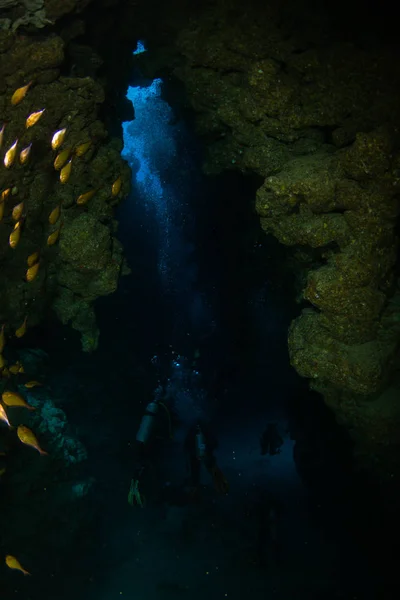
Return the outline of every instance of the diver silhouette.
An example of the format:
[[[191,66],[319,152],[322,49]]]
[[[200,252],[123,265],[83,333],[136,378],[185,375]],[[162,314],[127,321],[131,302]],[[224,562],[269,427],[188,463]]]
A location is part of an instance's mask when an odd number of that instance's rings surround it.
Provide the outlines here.
[[[284,441],[280,435],[276,424],[272,423],[268,423],[260,439],[261,455],[265,455],[268,454],[272,456],[281,453],[281,446],[283,445]]]
[[[220,494],[225,495],[229,492],[229,485],[223,473],[218,465],[214,452],[218,444],[216,439],[204,424],[198,423],[195,426],[190,428],[186,436],[184,445],[189,467],[189,484],[194,493],[199,489],[201,482],[201,475],[203,464],[207,472],[211,475],[215,490]]]

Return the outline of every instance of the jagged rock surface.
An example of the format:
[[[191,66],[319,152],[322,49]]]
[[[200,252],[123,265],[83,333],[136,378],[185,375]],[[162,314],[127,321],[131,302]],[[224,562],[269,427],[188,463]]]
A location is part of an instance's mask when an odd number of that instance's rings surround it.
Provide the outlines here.
[[[60,68],[64,59],[64,44],[60,37],[52,35],[43,39],[17,37],[13,34],[3,32],[0,36],[0,68],[1,74],[0,95],[0,113],[5,126],[2,153],[17,139],[21,149],[32,143],[31,157],[26,165],[13,164],[10,169],[0,168],[0,190],[12,188],[15,194],[6,200],[3,221],[0,225],[0,252],[3,262],[0,296],[0,321],[7,324],[7,335],[11,336],[27,315],[29,327],[39,322],[45,310],[52,305],[63,322],[69,322],[82,333],[82,343],[85,350],[93,350],[97,346],[98,332],[91,306],[96,297],[107,294],[116,289],[123,261],[120,246],[114,238],[113,205],[129,187],[130,170],[120,157],[119,144],[109,139],[104,126],[97,116],[99,108],[104,99],[102,87],[91,77],[60,77]],[[65,184],[60,183],[59,176],[53,165],[56,154],[49,146],[53,133],[64,127],[68,129],[63,148],[75,148],[80,144],[90,141],[90,147],[83,156],[73,158],[71,175]],[[9,248],[8,239],[13,221],[11,214],[14,204],[24,202],[23,226],[20,241],[15,249]],[[27,257],[36,252],[40,254],[40,266],[37,278],[31,284],[24,280]],[[34,82],[24,99],[16,106],[11,106],[10,99],[15,89],[29,82]],[[24,131],[24,120],[28,114],[44,108],[45,112],[37,124]],[[120,175],[123,180],[123,190],[116,199],[111,196],[111,185]],[[61,216],[57,225],[51,226],[48,221],[51,210],[61,205]],[[59,245],[47,246],[47,237],[61,225]],[[84,205],[77,205],[78,197],[94,189],[95,195]]]

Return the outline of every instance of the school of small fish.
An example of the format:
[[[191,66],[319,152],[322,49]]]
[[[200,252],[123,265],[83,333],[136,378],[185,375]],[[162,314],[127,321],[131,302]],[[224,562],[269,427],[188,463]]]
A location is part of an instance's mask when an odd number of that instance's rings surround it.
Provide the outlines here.
[[[7,137],[7,126],[4,122],[0,128],[0,150],[4,167],[11,172],[16,168],[34,164],[35,156],[35,147],[31,140],[27,142],[24,134],[42,120],[46,120],[46,108],[39,107],[25,117],[24,129],[7,143],[11,144],[3,151],[3,147]],[[74,164],[88,152],[92,145],[91,139],[84,139],[75,144],[63,145],[68,139],[68,127],[62,127],[52,134],[50,145],[52,151],[56,152],[53,162],[54,170],[58,172],[59,183],[63,185],[68,183],[74,170]],[[1,395],[0,406],[0,419],[10,430],[14,430],[21,443],[36,450],[41,456],[48,454],[40,445],[35,433],[25,425],[20,424],[15,428],[10,421],[8,412],[17,409],[35,410],[11,382],[11,386],[7,383]],[[13,184],[0,192],[0,223],[4,218],[9,223],[7,215],[11,217],[11,229],[8,235],[9,247],[16,252],[24,230],[24,225],[29,206],[26,197],[18,198],[19,191],[17,185]],[[15,324],[13,333],[8,325],[2,324],[0,328],[0,376],[7,381],[13,376],[18,377],[24,374],[24,368],[20,360],[10,365],[4,355],[6,340],[6,333],[18,339],[25,335],[29,322],[29,315],[25,314],[19,323]],[[52,247],[58,242],[63,225],[63,212],[62,203],[58,202],[48,214],[47,219],[50,230],[46,233],[46,247]],[[30,283],[35,281],[40,272],[40,265],[46,265],[42,258],[43,249],[39,248],[26,257],[25,282]],[[21,104],[35,82],[33,80],[15,90],[10,99],[12,107]],[[101,188],[95,188],[83,191],[76,198],[76,206],[85,207]],[[5,555],[5,563],[9,569],[19,571],[25,575],[31,575],[14,555]],[[109,193],[112,198],[118,197],[122,188],[122,177],[118,176],[110,185]],[[27,391],[42,385],[38,380],[29,380],[23,384]],[[0,477],[6,473],[6,468],[0,468]],[[10,201],[15,195],[16,199],[10,207]]]
[[[59,182],[63,185],[68,183],[74,170],[74,161],[80,159],[88,152],[93,142],[89,139],[80,140],[77,144],[68,143],[68,127],[62,127],[53,133],[50,143],[51,149],[56,155],[53,161],[54,170],[59,172]],[[3,157],[4,168],[10,170],[17,165],[25,166],[34,161],[34,149],[32,141],[24,144],[22,130],[6,150]],[[23,234],[26,215],[29,209],[29,203],[24,199],[18,199],[10,210],[13,223],[9,236],[9,246],[12,250],[16,250]],[[44,244],[49,248],[55,246],[59,240],[63,225],[63,214],[62,203],[58,202],[51,210],[48,216],[48,222],[50,229],[47,233]],[[45,264],[40,258],[41,251],[38,249],[27,257],[27,268],[25,274],[25,279],[28,284],[34,282],[41,272],[41,264]],[[0,191],[0,221],[2,221],[7,209],[9,199],[19,193],[15,185]],[[32,80],[15,90],[10,99],[11,105],[16,106],[23,102],[35,82]],[[39,107],[27,116],[25,120],[25,130],[32,128],[42,119],[46,119],[46,108]],[[96,195],[100,188],[94,188],[82,192],[76,199],[76,205],[83,207]],[[119,175],[110,185],[110,195],[113,199],[120,194],[122,187],[122,179]],[[4,122],[0,128],[0,151],[7,136],[7,128]],[[21,337],[26,333],[27,315],[23,323],[15,331],[15,337]]]

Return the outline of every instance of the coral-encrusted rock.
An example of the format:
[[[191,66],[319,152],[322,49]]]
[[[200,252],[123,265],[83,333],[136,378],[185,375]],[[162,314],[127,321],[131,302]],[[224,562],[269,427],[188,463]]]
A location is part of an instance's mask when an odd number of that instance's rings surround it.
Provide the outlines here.
[[[349,346],[346,353],[376,338],[381,313],[386,301],[385,289],[390,285],[391,273],[396,257],[394,227],[394,219],[397,212],[397,201],[393,175],[390,169],[390,139],[384,130],[358,136],[356,141],[349,149],[333,154],[317,154],[289,161],[277,175],[268,177],[257,193],[256,209],[260,216],[262,227],[287,245],[302,245],[314,248],[330,248],[326,255],[327,264],[309,272],[304,295],[321,313],[314,315],[313,329],[319,340],[331,338]],[[351,370],[340,370],[340,386],[357,392],[370,393],[377,389],[384,370],[375,368],[373,378],[363,377],[362,386]],[[308,372],[310,349],[294,346],[296,338],[292,335],[288,340],[293,363],[301,374]],[[337,372],[318,362],[321,373],[313,366],[313,376],[322,377],[338,386]],[[342,346],[330,344],[331,361],[341,364]],[[371,180],[368,188],[358,183],[366,178]],[[292,328],[299,327],[304,321],[296,320]]]
[[[21,26],[40,29],[46,26],[54,24],[59,18],[69,13],[82,11],[92,0],[0,0],[0,9],[7,9],[4,18],[0,18],[0,29],[10,29],[15,32]]]
[[[80,12],[93,0],[44,0],[46,15],[50,20],[55,21],[69,13]]]
[[[359,394],[369,394],[378,389],[381,384],[381,380],[384,367],[381,349],[376,340],[360,344],[347,345],[334,338],[324,326],[321,315],[314,312],[307,312],[292,322],[289,333],[289,345],[291,357],[291,362],[300,375],[313,379],[321,379],[326,382],[332,383],[339,388],[346,390],[350,390]]]
[[[256,206],[263,229],[284,244],[309,257],[306,274],[301,264],[303,295],[315,308],[293,322],[289,337],[289,347],[292,363],[303,376],[310,377],[327,399],[336,391],[342,398],[344,394],[370,395],[383,387],[400,336],[400,332],[382,342],[382,332],[389,325],[383,319],[393,286],[393,269],[396,258],[395,226],[400,182],[400,159],[396,137],[400,122],[399,73],[393,74],[391,49],[338,42],[332,32],[320,26],[314,28],[298,14],[301,25],[279,13],[274,2],[268,3],[265,11],[255,13],[236,4],[235,11],[211,5],[200,18],[192,19],[179,35],[178,48],[183,57],[174,72],[184,82],[193,107],[198,114],[198,130],[208,143],[208,154],[204,169],[208,173],[237,169],[266,177],[258,192]],[[344,420],[348,404],[341,414]]]
[[[93,350],[97,347],[98,333],[93,313],[89,305],[99,296],[111,294],[117,287],[123,260],[120,243],[111,236],[109,228],[98,221],[95,216],[88,213],[83,213],[65,226],[60,243],[59,267],[57,278],[60,285],[70,291],[61,294],[54,305],[57,314],[64,323],[71,321],[73,327],[81,331],[83,337],[82,342],[85,350]]]
[[[0,257],[2,261],[3,284],[0,296],[0,322],[6,323],[8,337],[27,318],[28,328],[39,322],[54,300],[56,312],[64,323],[69,322],[82,333],[82,344],[85,349],[92,350],[97,346],[98,332],[91,303],[99,296],[115,291],[122,261],[121,247],[112,237],[113,225],[113,207],[127,191],[131,171],[122,160],[115,140],[110,140],[103,124],[98,118],[98,107],[105,100],[102,86],[92,77],[60,77],[60,68],[64,60],[64,41],[56,35],[37,38],[0,32],[0,113],[5,124],[3,146],[7,150],[18,138],[19,150],[32,144],[30,157],[26,164],[21,165],[18,156],[9,169],[0,164],[0,191],[11,189],[4,207],[4,217],[0,229]],[[65,140],[58,152],[68,150],[73,159],[71,175],[61,184],[60,173],[54,167],[55,154],[50,145],[53,134],[61,128],[66,128]],[[13,207],[22,201],[24,206],[20,240],[14,249],[9,248],[9,236],[14,223],[12,215]],[[32,282],[26,282],[27,258],[38,251],[40,258],[38,274]],[[13,91],[29,82],[34,82],[17,105],[12,105],[10,101]],[[34,126],[27,129],[24,124],[28,114],[45,109],[40,119]],[[120,176],[122,180],[122,191],[112,198],[111,185]],[[96,192],[84,206],[77,205],[77,198],[92,191]],[[58,221],[50,225],[49,216],[57,207],[62,209]],[[49,236],[56,234],[59,227],[61,246],[49,244]],[[78,248],[76,242],[86,242],[85,230],[91,238],[85,247]],[[68,236],[71,229],[77,237],[73,240]],[[83,153],[76,152],[83,144],[86,148]]]

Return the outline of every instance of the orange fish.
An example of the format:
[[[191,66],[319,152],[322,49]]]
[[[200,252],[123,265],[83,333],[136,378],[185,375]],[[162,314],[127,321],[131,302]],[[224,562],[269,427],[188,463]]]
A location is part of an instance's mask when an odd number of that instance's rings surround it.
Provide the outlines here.
[[[84,155],[88,150],[90,147],[92,142],[90,141],[78,145],[75,149],[75,152],[76,156],[80,157]]]
[[[8,417],[4,407],[0,404],[0,420],[4,421],[10,428],[12,427],[8,419]]]
[[[19,425],[17,429],[17,434],[21,442],[36,449],[42,455],[48,455],[48,453],[43,450],[40,446],[33,432],[27,427],[23,425]]]
[[[19,570],[20,571],[25,575],[32,575],[28,571],[23,568],[17,558],[11,555],[7,555],[5,558],[5,562],[7,566],[11,569]]]
[[[60,227],[50,234],[47,239],[47,245],[49,246],[53,246],[57,241],[59,237],[61,229],[61,225]]]
[[[26,127],[27,129],[31,127],[37,123],[43,114],[45,110],[46,109],[42,109],[29,115],[27,119],[26,120]]]
[[[24,202],[20,202],[19,204],[15,205],[12,211],[12,217],[14,221],[19,221],[22,215],[24,208]]]
[[[59,205],[52,210],[48,218],[49,223],[53,225],[56,223],[60,216],[61,210],[61,206]]]
[[[70,157],[72,150],[72,148],[67,148],[63,150],[56,156],[56,157],[54,161],[54,166],[55,170],[59,170],[63,167]]]
[[[122,183],[122,178],[120,177],[118,177],[112,185],[111,191],[112,197],[113,197],[117,196],[121,189]]]
[[[42,385],[39,381],[33,380],[27,382],[23,385],[28,389],[31,389],[38,386],[42,386]]]
[[[38,262],[37,262],[27,269],[26,274],[26,279],[28,282],[32,282],[36,277],[38,273],[40,263]]]
[[[11,104],[14,106],[20,103],[26,95],[29,89],[33,82],[31,80],[28,84],[15,90],[11,98]]]
[[[94,195],[96,192],[96,190],[92,190],[80,195],[77,199],[77,204],[80,205],[86,204]]]
[[[60,183],[65,184],[68,180],[70,176],[72,168],[72,159],[70,159],[62,168],[60,172]]]
[[[31,143],[21,151],[19,156],[20,162],[22,165],[26,163],[27,162],[29,158],[32,145],[32,143]]]
[[[21,362],[20,361],[16,361],[16,362],[14,365],[10,366],[10,371],[13,375],[14,374],[24,373],[24,368]]]
[[[66,127],[55,132],[52,138],[52,140],[51,145],[53,150],[57,150],[62,144],[66,134]]]
[[[6,168],[10,168],[14,162],[16,154],[17,149],[18,139],[16,139],[14,143],[7,151],[5,154],[4,159],[4,165]]]
[[[33,266],[38,260],[39,258],[39,251],[37,251],[28,256],[27,261],[28,268],[29,267]]]
[[[15,249],[20,239],[21,231],[20,226],[21,222],[19,220],[16,224],[15,222],[14,228],[9,237],[9,244],[12,249]]]
[[[20,327],[16,329],[15,334],[16,337],[19,338],[23,337],[23,336],[26,332],[27,319],[27,315]]]
[[[3,202],[7,199],[11,192],[11,188],[8,188],[2,192],[1,197],[1,201]]]
[[[35,407],[29,405],[23,397],[19,393],[10,391],[4,391],[2,394],[2,399],[5,405],[12,408],[17,407],[23,407],[29,410],[35,410]]]

